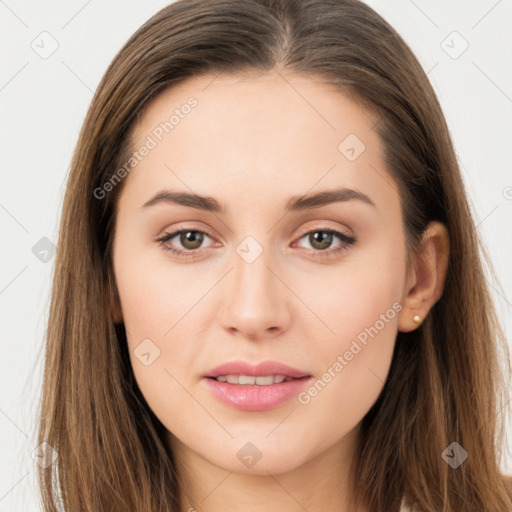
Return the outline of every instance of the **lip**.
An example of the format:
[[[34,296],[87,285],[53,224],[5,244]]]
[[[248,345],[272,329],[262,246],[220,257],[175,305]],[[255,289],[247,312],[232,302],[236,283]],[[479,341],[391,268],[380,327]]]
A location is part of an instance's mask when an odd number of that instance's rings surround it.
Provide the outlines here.
[[[276,361],[266,361],[256,365],[252,365],[249,363],[242,361],[231,361],[216,367],[203,375],[203,377],[211,377],[215,378],[222,375],[250,375],[255,376],[282,375],[297,379],[311,375],[307,372],[302,371]]]
[[[249,411],[263,411],[277,407],[285,403],[298,394],[312,378],[311,374],[274,361],[268,361],[255,365],[240,361],[234,361],[219,366],[202,376],[203,380],[214,396],[223,403],[240,410]],[[293,378],[293,380],[273,384],[268,386],[231,384],[218,381],[215,378],[221,375],[250,375],[254,376],[281,375]]]

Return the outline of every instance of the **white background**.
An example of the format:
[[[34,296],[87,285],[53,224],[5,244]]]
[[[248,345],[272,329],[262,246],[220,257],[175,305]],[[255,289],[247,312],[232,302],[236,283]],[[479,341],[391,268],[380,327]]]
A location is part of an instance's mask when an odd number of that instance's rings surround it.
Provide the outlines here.
[[[58,222],[66,178],[73,149],[92,95],[109,63],[131,34],[168,1],[77,0],[37,2],[33,0],[0,0],[0,41],[2,52],[0,72],[0,110],[2,186],[0,190],[0,223],[2,231],[0,289],[1,322],[0,395],[0,512],[29,512],[39,510],[36,488],[35,464],[30,455],[35,448],[36,425],[34,415],[39,398],[42,362],[41,349],[47,318],[53,258],[44,264],[32,253],[32,247],[44,236],[57,244]],[[501,319],[510,344],[512,328],[512,268],[512,241],[510,223],[512,216],[512,139],[512,4],[510,0],[447,1],[405,0],[371,1],[367,2],[392,24],[409,44],[420,60],[438,95],[451,131],[481,237],[489,250],[502,290],[489,278]],[[43,60],[30,46],[46,30],[58,43],[57,51]],[[463,43],[452,31],[457,31],[470,46],[456,60],[444,51],[459,52]],[[506,460],[503,469],[512,474],[512,461]]]

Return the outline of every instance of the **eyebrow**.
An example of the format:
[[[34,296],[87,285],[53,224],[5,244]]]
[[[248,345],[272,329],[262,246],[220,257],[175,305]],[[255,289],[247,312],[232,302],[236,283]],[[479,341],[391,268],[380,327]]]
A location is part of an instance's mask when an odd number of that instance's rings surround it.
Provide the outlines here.
[[[357,200],[376,208],[375,203],[365,194],[357,190],[346,188],[340,188],[329,190],[321,191],[311,195],[295,196],[291,197],[286,204],[285,210],[290,211],[299,211],[317,208],[336,202],[344,202]],[[222,203],[210,196],[203,196],[191,193],[167,190],[162,190],[149,199],[142,207],[147,208],[157,204],[165,203],[176,204],[210,212],[223,214],[227,213],[227,207]]]

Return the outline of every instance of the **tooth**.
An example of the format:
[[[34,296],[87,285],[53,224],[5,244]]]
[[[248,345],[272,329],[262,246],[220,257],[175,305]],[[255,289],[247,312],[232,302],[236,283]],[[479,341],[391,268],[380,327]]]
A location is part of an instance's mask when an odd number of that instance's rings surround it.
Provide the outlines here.
[[[270,385],[274,383],[274,376],[259,376],[255,378],[255,383],[258,385]]]
[[[220,382],[226,382],[231,384],[250,385],[258,385],[262,386],[291,381],[293,378],[282,375],[278,375],[258,376],[259,377],[244,375],[224,375],[216,377],[216,380]]]
[[[256,382],[257,377],[252,376],[240,375],[238,378],[238,383],[242,385],[248,384],[250,385],[254,385]]]

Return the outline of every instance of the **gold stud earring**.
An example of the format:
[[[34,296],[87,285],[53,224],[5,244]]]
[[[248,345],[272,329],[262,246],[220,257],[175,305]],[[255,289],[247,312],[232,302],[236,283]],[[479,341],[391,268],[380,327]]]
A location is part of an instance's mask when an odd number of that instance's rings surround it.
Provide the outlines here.
[[[421,317],[419,315],[415,315],[413,318],[413,321],[418,324],[421,322]]]

